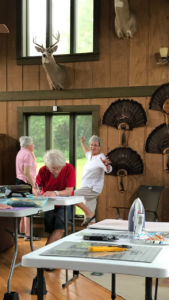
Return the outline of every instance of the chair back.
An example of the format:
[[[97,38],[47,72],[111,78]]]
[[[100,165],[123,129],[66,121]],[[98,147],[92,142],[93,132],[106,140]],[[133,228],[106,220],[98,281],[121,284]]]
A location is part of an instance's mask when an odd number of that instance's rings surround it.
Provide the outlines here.
[[[160,197],[162,191],[164,187],[162,186],[153,186],[141,185],[138,190],[137,195],[137,196],[142,202],[144,206],[145,210],[149,210],[152,212],[146,212],[146,221],[152,221],[152,222],[156,221],[156,219],[155,212],[157,215],[157,211]]]

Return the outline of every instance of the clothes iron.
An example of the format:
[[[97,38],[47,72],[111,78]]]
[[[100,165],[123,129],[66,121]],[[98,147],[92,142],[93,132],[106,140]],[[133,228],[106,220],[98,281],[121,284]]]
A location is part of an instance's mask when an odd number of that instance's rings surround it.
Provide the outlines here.
[[[128,219],[128,230],[134,232],[136,234],[140,234],[143,230],[144,227],[145,229],[145,210],[143,205],[140,199],[138,197],[133,203],[130,209]]]

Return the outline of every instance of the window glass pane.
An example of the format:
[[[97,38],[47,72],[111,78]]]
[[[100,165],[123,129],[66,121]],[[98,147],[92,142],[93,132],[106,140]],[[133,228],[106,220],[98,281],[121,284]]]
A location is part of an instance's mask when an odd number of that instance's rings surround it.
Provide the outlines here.
[[[92,135],[92,115],[78,115],[76,118],[76,189],[80,188],[81,186],[81,181],[83,170],[83,168],[87,160],[83,151],[81,145],[80,141],[79,136],[82,135],[85,137],[85,144],[89,150],[89,140]],[[84,215],[84,213],[80,208],[76,207],[76,215]]]
[[[34,142],[34,153],[36,158],[37,164],[37,171],[38,173],[39,168],[43,166],[43,164],[44,166],[43,157],[45,153],[45,116],[32,116],[29,118],[28,135],[32,137]]]
[[[60,40],[58,44],[58,48],[56,53],[54,54],[69,54],[70,52],[70,0],[61,0],[63,1],[57,0],[52,0],[52,33],[55,37],[56,36],[58,31],[60,34]],[[53,43],[57,40],[55,40],[52,35],[52,43]]]
[[[41,45],[43,44],[44,47],[46,47],[46,0],[28,0],[28,9],[27,13],[28,21],[28,55],[31,56],[39,56],[42,54],[41,53],[36,51],[35,46],[33,43],[33,37],[36,37],[36,42]]]
[[[93,0],[77,0],[75,1],[76,5],[76,53],[93,52]]]
[[[58,149],[63,152],[66,158],[66,161],[69,162],[69,118],[70,120],[69,115],[56,115],[58,116],[53,116],[53,148]]]

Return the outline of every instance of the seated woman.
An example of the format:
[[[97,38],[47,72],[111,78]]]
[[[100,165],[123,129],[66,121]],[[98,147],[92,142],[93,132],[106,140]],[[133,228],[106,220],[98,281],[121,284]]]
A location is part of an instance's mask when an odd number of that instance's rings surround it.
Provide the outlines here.
[[[85,200],[85,204],[83,203],[75,204],[84,211],[85,215],[85,221],[80,225],[88,225],[88,223],[92,221],[95,222],[95,218],[96,202],[97,198],[101,193],[103,188],[104,182],[104,172],[109,173],[112,171],[112,167],[110,165],[111,162],[108,157],[105,157],[103,153],[100,152],[102,144],[102,139],[94,134],[89,140],[90,150],[86,147],[85,142],[85,138],[80,136],[81,144],[82,148],[87,158],[87,161],[83,169],[82,180],[80,189],[75,190],[75,196],[84,196]]]
[[[44,156],[44,160],[45,166],[41,167],[38,174],[36,178],[36,183],[42,188],[42,192],[44,197],[48,197],[65,196],[69,196],[74,195],[75,177],[75,171],[74,167],[70,164],[66,162],[64,154],[61,151],[53,149],[55,150],[48,150]],[[49,233],[49,238],[48,236],[47,244],[49,244],[60,239],[64,233],[64,224],[56,216],[57,213],[64,221],[64,206],[55,206],[55,208],[53,211],[49,211],[44,213],[45,231]],[[33,193],[36,195],[41,195],[39,192],[37,187],[33,187]],[[71,210],[71,206],[68,206],[68,221],[70,218]]]

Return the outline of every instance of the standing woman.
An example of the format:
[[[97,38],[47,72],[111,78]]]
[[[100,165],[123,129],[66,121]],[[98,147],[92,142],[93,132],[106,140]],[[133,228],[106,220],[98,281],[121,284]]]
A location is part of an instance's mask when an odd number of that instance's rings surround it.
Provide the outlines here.
[[[37,165],[34,153],[34,147],[33,140],[31,137],[27,136],[21,136],[19,140],[21,148],[16,157],[16,185],[20,185],[24,184],[32,186],[30,191],[32,194],[32,188],[35,186],[36,174]],[[26,235],[24,239],[25,241],[29,241],[30,239],[30,219],[27,217],[22,217],[20,223],[19,228],[19,232],[21,233],[25,233],[25,236]],[[38,237],[33,237],[33,240],[40,240],[40,238]]]
[[[96,208],[97,198],[101,193],[104,185],[104,178],[105,172],[109,174],[112,170],[112,166],[110,166],[111,162],[108,157],[105,157],[101,151],[102,141],[100,137],[94,135],[89,139],[90,151],[85,144],[85,138],[80,136],[81,144],[82,148],[87,159],[87,161],[83,168],[82,180],[80,189],[75,190],[75,196],[84,196],[85,204],[83,203],[75,204],[84,211],[85,215],[85,221],[80,225],[86,225],[91,221],[95,222],[95,216],[96,218],[95,212]]]

